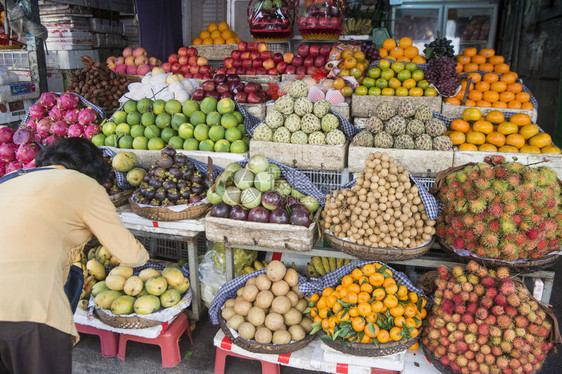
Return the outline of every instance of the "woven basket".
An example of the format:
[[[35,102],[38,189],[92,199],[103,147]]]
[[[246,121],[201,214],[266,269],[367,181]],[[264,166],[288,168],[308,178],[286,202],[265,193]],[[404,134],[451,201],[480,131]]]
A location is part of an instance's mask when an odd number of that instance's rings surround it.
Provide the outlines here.
[[[162,324],[162,322],[136,317],[119,317],[111,316],[107,314],[101,309],[95,308],[94,310],[97,317],[104,323],[108,325],[116,328],[131,329],[136,329],[147,328],[157,326]]]
[[[292,34],[292,29],[280,30],[257,30],[255,29],[250,31],[251,34],[255,41],[273,42],[284,41],[289,40]]]
[[[211,208],[211,203],[198,203],[178,212],[172,210],[165,207],[141,207],[130,198],[129,202],[132,212],[142,217],[150,219],[154,221],[172,221],[198,218],[204,216]]]
[[[132,194],[134,191],[134,189],[128,189],[120,192],[116,194],[110,195],[110,199],[116,208],[126,204],[127,203],[129,198]]]
[[[346,342],[345,349],[340,340],[333,341],[330,339],[322,339],[322,342],[333,349],[350,355],[366,357],[378,357],[396,354],[406,350],[417,342],[418,338],[416,337],[405,340],[388,342],[378,344],[378,345],[362,343],[352,343]]]
[[[450,366],[442,364],[442,362],[433,355],[425,345],[422,345],[423,350],[426,357],[430,362],[430,363],[438,369],[441,373],[448,374],[458,374],[461,372],[455,371],[450,367]]]
[[[302,340],[292,343],[280,345],[270,344],[263,344],[259,343],[239,337],[234,337],[230,329],[226,324],[226,322],[219,312],[219,326],[226,336],[236,345],[248,351],[256,353],[273,354],[284,354],[293,352],[301,349],[307,346],[311,341],[315,339],[316,335],[308,335]]]
[[[383,248],[361,245],[347,241],[337,237],[329,232],[324,233],[326,239],[332,247],[357,258],[367,260],[390,261],[403,261],[418,258],[428,252],[435,240],[434,236],[428,243],[418,247],[406,249],[392,248]]]
[[[518,273],[528,273],[551,268],[557,261],[560,255],[556,254],[550,255],[537,259],[529,259],[522,263],[515,264],[495,259],[467,256],[461,256],[454,251],[453,247],[440,237],[438,237],[439,242],[443,248],[463,262],[467,262],[473,260],[487,267],[495,268],[500,267],[505,267],[509,268],[511,272]]]
[[[320,28],[314,27],[299,27],[299,32],[301,33],[303,40],[339,40],[339,37],[342,31],[341,27]]]

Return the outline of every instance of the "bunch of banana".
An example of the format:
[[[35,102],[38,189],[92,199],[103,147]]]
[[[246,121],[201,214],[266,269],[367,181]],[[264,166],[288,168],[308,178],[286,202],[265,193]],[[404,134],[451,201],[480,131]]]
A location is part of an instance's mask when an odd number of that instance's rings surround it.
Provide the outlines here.
[[[315,256],[311,258],[311,262],[307,264],[307,270],[309,278],[319,278],[336,269],[347,264],[352,261],[350,259],[346,259],[326,257],[321,257]]]
[[[242,275],[248,274],[253,272],[264,268],[268,266],[268,263],[265,261],[260,261],[256,259],[252,264],[254,266],[245,266],[242,272]]]
[[[100,245],[89,250],[87,258],[88,260],[95,259],[99,262],[105,267],[109,266],[114,267],[119,266],[120,263],[118,259],[109,252],[104,246]]]
[[[344,24],[344,30],[347,35],[367,35],[371,33],[372,29],[372,23],[371,19],[367,19],[363,18],[359,19],[351,18],[347,18]]]

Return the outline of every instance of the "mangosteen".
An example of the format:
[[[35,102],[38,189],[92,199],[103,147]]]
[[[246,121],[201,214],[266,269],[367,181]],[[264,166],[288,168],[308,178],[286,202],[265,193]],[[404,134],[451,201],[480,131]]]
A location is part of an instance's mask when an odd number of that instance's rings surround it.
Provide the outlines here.
[[[179,180],[178,180],[176,184],[178,189],[182,190],[181,189],[188,186],[187,182],[185,180],[181,179]]]
[[[189,203],[188,199],[182,198],[181,198],[177,200],[176,203],[178,205],[184,204],[188,204]]]
[[[151,179],[151,175],[147,174],[143,177],[143,182],[145,183],[149,183],[149,182]]]
[[[199,172],[195,172],[192,177],[191,180],[193,183],[201,184],[203,180],[203,178]]]
[[[183,154],[179,153],[177,153],[174,158],[175,163],[179,165],[184,165],[187,161],[187,156]]]
[[[168,171],[169,174],[174,178],[179,179],[182,177],[182,173],[179,168],[175,167],[171,167]]]
[[[173,203],[169,200],[168,199],[164,199],[164,201],[162,201],[162,206],[172,206],[175,204]]]
[[[171,156],[169,157],[174,157],[176,154],[176,149],[172,147],[168,146],[167,146],[161,150],[161,154],[164,155]]]
[[[150,186],[146,188],[145,195],[144,193],[145,198],[152,199],[154,198],[156,191],[157,190],[153,187]]]
[[[149,185],[157,189],[162,187],[163,181],[163,180],[157,177],[154,178],[149,181]]]
[[[176,201],[180,198],[180,194],[178,192],[176,188],[172,188],[167,191],[167,197],[171,202],[175,202]]]
[[[158,161],[158,165],[163,168],[166,169],[170,168],[173,164],[173,158],[166,155],[162,155],[160,159]]]
[[[196,203],[202,200],[200,196],[194,195],[189,199],[189,203]]]
[[[189,198],[191,194],[191,190],[189,188],[185,187],[183,188],[181,188],[180,191],[181,197],[185,199],[189,199]]]
[[[109,190],[112,186],[113,184],[111,180],[106,181],[103,185],[103,187],[107,190]]]
[[[156,177],[163,178],[165,177],[166,171],[164,168],[160,167],[155,167],[157,168],[153,168],[150,173],[151,175]]]
[[[109,194],[112,195],[116,194],[120,192],[121,192],[121,190],[118,186],[114,185],[109,189]]]
[[[167,179],[167,180],[163,182],[162,187],[166,190],[175,189],[177,187],[176,184],[176,183],[169,179]]]
[[[182,180],[183,179],[187,181],[190,181],[193,175],[192,171],[188,170],[184,172],[182,176]]]
[[[163,188],[158,188],[155,193],[154,199],[155,198],[156,200],[163,201],[166,197],[166,190]]]
[[[195,167],[193,163],[191,161],[187,161],[186,164],[187,167],[189,171],[193,172],[194,170],[195,172]]]
[[[160,205],[160,201],[156,200],[157,199],[153,199],[151,200],[149,205],[155,206],[159,206]]]
[[[146,198],[144,200],[143,198],[140,202],[140,204],[149,205],[151,200]]]
[[[194,184],[191,188],[191,192],[194,194],[198,195],[202,193],[204,191],[202,186],[198,185],[199,184]]]
[[[138,193],[139,191],[140,195],[145,196],[146,194],[146,187],[148,187],[143,184],[141,184],[138,188]]]

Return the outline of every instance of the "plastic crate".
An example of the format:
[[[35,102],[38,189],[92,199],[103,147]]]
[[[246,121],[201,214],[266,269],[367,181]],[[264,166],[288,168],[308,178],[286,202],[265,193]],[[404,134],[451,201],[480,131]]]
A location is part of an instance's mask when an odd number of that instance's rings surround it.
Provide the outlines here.
[[[285,53],[290,51],[290,46],[289,42],[280,42],[276,43],[266,43],[267,46],[269,51],[271,51],[275,53]]]
[[[352,174],[346,169],[340,172],[333,171],[313,170],[309,170],[297,169],[301,172],[307,176],[312,182],[316,186],[325,194],[331,194],[335,190],[339,189],[345,184],[352,180]]]
[[[0,66],[5,66],[14,69],[29,69],[29,56],[27,51],[21,50],[19,51],[0,51]]]
[[[187,260],[188,258],[188,245],[186,242],[155,238],[145,237],[136,237],[145,247],[149,252],[151,257],[156,258],[160,258],[178,261],[182,259]],[[196,244],[198,256],[203,255],[207,250],[207,241],[204,235],[200,235],[197,240]]]
[[[191,34],[193,38],[197,37],[201,31],[206,30],[208,25],[211,23],[218,23],[227,19],[226,15],[227,1],[225,0],[206,0],[204,1],[195,1],[191,2]]]

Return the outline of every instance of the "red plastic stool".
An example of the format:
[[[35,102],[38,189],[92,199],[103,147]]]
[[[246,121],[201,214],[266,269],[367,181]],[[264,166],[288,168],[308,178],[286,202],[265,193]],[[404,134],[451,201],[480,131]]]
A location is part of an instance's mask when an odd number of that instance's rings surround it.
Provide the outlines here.
[[[119,334],[111,331],[100,329],[91,326],[75,323],[78,332],[85,334],[95,335],[99,336],[101,345],[101,352],[103,357],[113,357],[117,355],[118,343],[119,338]]]
[[[125,360],[127,341],[135,341],[150,344],[159,345],[161,349],[162,363],[162,367],[165,368],[175,367],[181,360],[179,345],[179,340],[183,333],[185,332],[189,338],[191,344],[193,344],[189,323],[185,313],[180,313],[170,324],[167,329],[156,338],[147,338],[125,334],[120,334],[119,339],[119,346],[117,355],[121,360]]]
[[[216,347],[216,354],[214,372],[216,374],[224,374],[225,367],[226,361],[227,356],[230,356],[253,360],[261,361],[262,369],[262,374],[280,374],[280,365],[278,364],[260,360],[256,358],[249,357],[221,349],[222,348]]]

